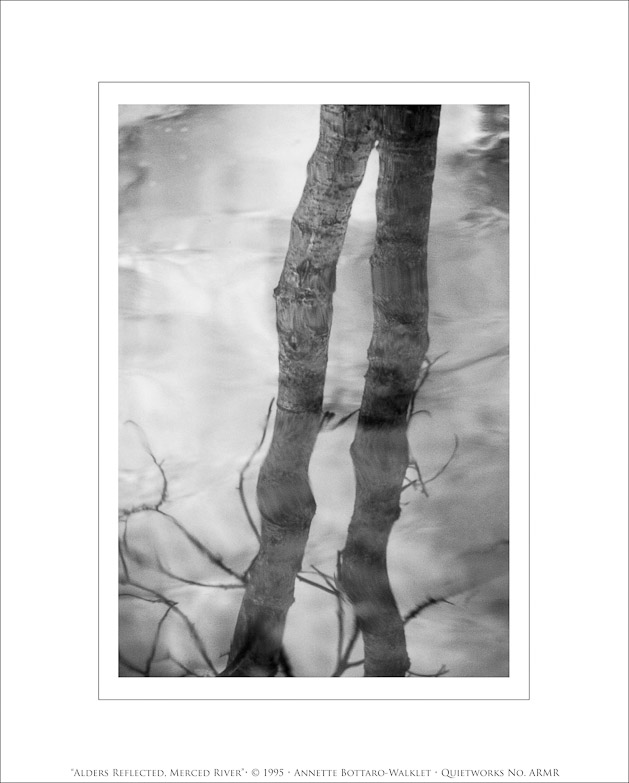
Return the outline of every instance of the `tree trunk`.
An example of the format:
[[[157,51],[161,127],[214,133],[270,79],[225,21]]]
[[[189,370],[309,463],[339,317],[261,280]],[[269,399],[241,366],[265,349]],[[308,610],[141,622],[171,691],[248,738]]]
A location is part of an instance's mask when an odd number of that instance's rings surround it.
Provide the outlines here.
[[[319,142],[308,165],[306,186],[292,221],[289,247],[280,281],[275,291],[279,345],[279,383],[277,413],[272,442],[259,476],[257,494],[262,520],[260,550],[251,568],[231,647],[228,665],[222,676],[273,676],[277,673],[287,612],[294,601],[294,583],[301,564],[310,526],[316,506],[308,481],[308,465],[320,425],[337,261],[340,254],[355,193],[362,180],[374,139],[370,106],[326,106],[321,109]]]
[[[409,459],[406,432],[408,414],[428,344],[427,244],[440,108],[436,106],[386,106],[381,109],[380,166],[377,196],[377,226],[375,250],[371,260],[374,312],[374,330],[368,354],[369,362],[356,436],[351,448],[356,478],[356,499],[340,570],[341,583],[353,605],[365,650],[365,676],[405,676],[409,665],[403,624],[388,579],[386,553],[389,534],[400,513],[400,494]]]
[[[355,194],[362,181],[374,140],[372,113],[369,106],[336,106],[324,105],[321,110],[319,142],[307,168],[307,182],[299,205],[292,220],[290,242],[284,268],[278,285],[275,289],[280,368],[278,406],[287,412],[321,411],[327,362],[328,342],[332,317],[332,300],[336,278],[336,266],[342,247]]]

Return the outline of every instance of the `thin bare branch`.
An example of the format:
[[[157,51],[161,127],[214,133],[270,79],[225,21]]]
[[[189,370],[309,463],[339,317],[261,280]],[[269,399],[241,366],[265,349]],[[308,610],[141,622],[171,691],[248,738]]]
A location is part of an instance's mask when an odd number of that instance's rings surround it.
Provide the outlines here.
[[[438,355],[434,360],[430,360],[426,359],[427,366],[425,371],[420,380],[417,389],[418,392],[427,380],[432,369],[437,362],[449,353],[448,351]]]
[[[406,624],[417,617],[425,610],[431,606],[441,603],[446,603],[452,605],[452,602],[445,597],[434,598],[430,596],[416,606],[404,616],[403,621]]]
[[[239,473],[239,479],[238,490],[240,498],[245,514],[248,523],[258,542],[261,541],[260,533],[249,510],[244,491],[244,483],[245,475],[253,460],[262,447],[264,442],[275,398],[271,399],[265,421],[261,438],[258,444]]]
[[[162,511],[157,511],[172,523],[200,553],[204,555],[211,563],[239,581],[244,582],[244,575],[238,573],[225,564],[222,557],[213,552],[197,538],[191,533],[174,517]]]
[[[176,603],[157,591],[133,580],[129,580],[129,585],[145,591],[167,605],[172,608],[173,612],[183,620],[201,656],[208,667],[215,675],[217,672],[194,625],[184,612],[178,607]],[[147,600],[139,596],[133,596],[143,600]]]
[[[424,371],[416,385],[408,405],[406,420],[408,424],[413,415],[415,415],[414,408],[416,399],[419,392],[428,378],[432,367],[448,352],[444,352],[435,358],[434,360],[429,360],[426,356],[425,360],[426,366]],[[416,413],[426,413],[430,416],[431,414],[427,411],[419,411]]]
[[[162,627],[168,615],[176,606],[170,604],[160,619],[157,626],[152,645],[145,667],[145,676],[149,677],[151,669],[157,650],[160,635]]]
[[[143,676],[146,676],[143,670],[138,667],[130,662],[122,653],[119,653],[119,660],[125,667],[134,672]]]
[[[119,598],[130,598],[144,601],[150,603],[164,603],[163,599],[157,598],[150,598],[133,593],[119,593]]]
[[[361,410],[358,408],[343,417],[333,426],[328,429],[332,430],[336,430],[344,424],[349,420],[357,413]]]
[[[359,635],[359,630],[355,619],[354,619],[352,632],[346,645],[345,649],[338,662],[335,670],[331,676],[334,677],[340,677],[348,669],[361,664],[365,661],[360,661],[352,663],[349,662],[349,658],[353,650]]]
[[[188,676],[192,676],[197,677],[199,676],[192,670],[182,663],[182,662],[170,655],[170,659],[185,672]]]
[[[412,456],[409,466],[416,471],[417,475],[417,480],[412,482],[404,487],[403,489],[410,485],[419,485],[422,493],[425,497],[429,497],[426,488],[425,483],[423,479],[419,465],[416,459]]]
[[[341,665],[343,654],[344,632],[344,610],[342,597],[340,593],[337,593],[336,598],[337,608],[336,612],[338,629],[337,648],[337,668]]]
[[[160,558],[157,556],[157,570],[169,577],[185,584],[207,588],[223,589],[227,590],[234,589],[243,589],[244,585],[242,581],[235,583],[206,583],[193,580],[177,575],[164,566]]]
[[[450,672],[443,663],[440,668],[437,672],[429,674],[418,673],[411,671],[407,671],[407,676],[422,677],[440,677]]]
[[[454,435],[455,441],[453,450],[450,456],[444,465],[431,477],[427,479],[422,479],[418,464],[414,459],[411,464],[416,470],[419,478],[408,482],[402,486],[401,491],[402,492],[411,487],[415,487],[420,486],[423,494],[427,497],[429,496],[425,486],[438,478],[447,468],[455,457],[459,444],[459,440],[457,435]]]
[[[323,578],[326,583],[330,589],[335,595],[339,592],[336,585],[333,577],[324,573],[319,569],[315,566],[311,564],[310,568],[311,567],[316,574]]]
[[[124,554],[122,550],[122,545],[120,541],[118,543],[118,550],[120,562],[121,562],[124,575],[124,582],[128,582],[130,577],[129,576],[129,572],[128,568]]]
[[[427,479],[424,483],[427,484],[433,481],[441,475],[445,471],[452,461],[458,449],[459,443],[458,435],[454,434],[455,442],[453,450],[448,460],[431,478]]]
[[[302,582],[308,584],[321,590],[332,595],[337,595],[337,591],[333,590],[329,588],[306,578],[300,574],[297,574],[297,579]]]
[[[159,471],[162,481],[162,487],[159,500],[153,507],[155,510],[159,510],[168,497],[168,483],[167,478],[162,466],[163,464],[163,460],[159,462],[155,456],[149,444],[145,433],[142,427],[133,420],[127,420],[124,424],[129,424],[136,428],[140,438],[141,444]]]

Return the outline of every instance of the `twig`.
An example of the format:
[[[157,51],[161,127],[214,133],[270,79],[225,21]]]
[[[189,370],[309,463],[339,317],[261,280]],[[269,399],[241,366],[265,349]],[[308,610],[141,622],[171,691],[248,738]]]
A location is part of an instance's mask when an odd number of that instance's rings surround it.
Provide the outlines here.
[[[243,589],[244,585],[242,581],[235,583],[207,583],[195,581],[178,575],[166,568],[157,556],[157,562],[158,570],[165,575],[175,580],[187,584],[207,588],[226,589],[224,590],[235,589]]]
[[[425,674],[413,672],[409,670],[407,673],[407,676],[422,677],[440,677],[450,672],[443,663],[440,668],[437,672],[430,674]]]
[[[340,677],[348,669],[363,664],[364,660],[349,663],[349,659],[359,635],[359,630],[355,618],[354,620],[353,629],[349,639],[346,645],[345,650],[338,661],[336,669],[331,676],[334,677]]]
[[[417,474],[417,480],[411,482],[403,487],[402,491],[406,488],[411,485],[415,485],[419,484],[422,493],[425,497],[429,497],[426,488],[425,483],[423,479],[419,465],[416,459],[413,456],[408,466],[415,470]]]
[[[159,598],[150,598],[133,593],[119,593],[119,598],[131,598],[144,601],[150,603],[163,603],[163,600]]]
[[[419,391],[422,387],[428,378],[433,366],[441,359],[450,352],[446,351],[439,355],[433,360],[428,360],[426,357],[426,362],[427,366],[425,371],[418,384],[417,391]]]
[[[168,607],[159,621],[157,627],[154,637],[152,647],[145,666],[145,676],[149,677],[151,668],[156,654],[160,634],[163,625],[169,613],[175,608],[173,604]]]
[[[245,475],[254,458],[261,448],[264,443],[275,397],[270,402],[263,429],[262,436],[260,441],[241,470],[239,476],[238,490],[241,501],[246,517],[247,521],[257,540],[260,544],[261,538],[260,533],[257,528],[248,507],[244,492],[244,481]]]
[[[141,426],[132,420],[127,420],[124,424],[129,424],[135,427],[139,433],[141,444],[157,468],[161,476],[162,482],[162,488],[159,501],[152,507],[156,510],[159,510],[160,508],[167,499],[168,493],[168,481],[162,466],[164,461],[158,462],[149,444],[145,433]]]
[[[238,573],[225,564],[222,557],[213,552],[191,533],[174,517],[162,511],[157,511],[179,529],[189,542],[214,565],[218,567],[223,571],[241,582],[245,581],[244,575]]]
[[[419,604],[404,616],[403,623],[406,624],[417,617],[418,615],[431,606],[441,603],[446,603],[452,605],[452,602],[445,597],[434,598],[429,596],[428,598]]]
[[[122,564],[124,575],[124,581],[127,582],[129,581],[129,572],[128,568],[122,549],[122,545],[120,541],[118,543],[118,548],[119,558]]]
[[[333,577],[324,573],[319,569],[315,566],[311,564],[310,568],[312,568],[314,572],[323,578],[326,583],[330,589],[335,595],[339,592],[336,585]]]
[[[336,598],[337,606],[337,610],[336,612],[338,628],[337,649],[337,668],[341,664],[343,652],[344,634],[344,613],[343,602],[341,594],[337,593]]]
[[[459,444],[459,440],[457,435],[455,434],[454,438],[455,442],[453,450],[449,458],[445,464],[430,478],[425,481],[425,485],[426,484],[430,483],[440,476],[447,468],[452,461],[457,451]]]
[[[144,671],[130,662],[126,657],[119,653],[119,661],[127,668],[134,672],[144,676]]]
[[[414,407],[416,398],[418,393],[428,378],[432,367],[444,356],[449,352],[444,352],[431,361],[427,357],[425,358],[426,368],[417,383],[414,390],[407,409],[406,421],[408,423],[414,414]],[[425,412],[430,416],[429,411],[419,411],[416,413]]]
[[[363,659],[358,660],[350,662],[347,663],[344,668],[345,670],[359,666],[364,665],[365,661],[364,657]]]
[[[336,424],[328,429],[335,430],[344,424],[356,414],[360,411],[360,408],[357,408],[345,416],[340,419]]]
[[[401,491],[402,492],[411,487],[421,486],[423,494],[427,497],[426,485],[430,483],[436,479],[445,471],[452,461],[458,449],[459,443],[458,435],[454,434],[455,442],[453,450],[450,456],[444,465],[431,477],[427,479],[422,479],[419,471],[419,467],[415,461],[411,466],[415,467],[418,473],[418,479],[413,480],[408,482],[402,486]]]
[[[328,593],[336,596],[338,592],[334,590],[315,582],[308,579],[298,573],[297,575],[297,579],[302,582],[310,585]]]
[[[171,660],[184,671],[187,675],[196,677],[200,676],[190,669],[177,659],[170,655],[170,660]]]
[[[128,585],[145,591],[167,605],[172,608],[173,612],[179,616],[184,622],[201,656],[208,667],[214,674],[218,673],[209,657],[194,625],[184,612],[178,607],[176,603],[157,591],[133,580],[129,580]],[[131,596],[143,600],[147,600],[141,596]]]
[[[423,414],[429,416],[427,417],[432,418],[432,415],[430,411],[426,409],[420,409],[416,411],[413,411],[409,417],[409,419],[415,416]]]

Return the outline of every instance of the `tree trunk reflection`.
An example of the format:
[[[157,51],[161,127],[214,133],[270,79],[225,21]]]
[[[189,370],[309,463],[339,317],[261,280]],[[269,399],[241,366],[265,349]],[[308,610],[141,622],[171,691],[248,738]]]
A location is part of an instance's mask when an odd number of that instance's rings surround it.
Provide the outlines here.
[[[374,329],[369,351],[369,364],[356,434],[351,450],[356,479],[355,505],[341,562],[340,577],[343,588],[352,603],[365,648],[365,676],[405,676],[409,666],[403,622],[392,593],[387,571],[386,549],[391,530],[400,513],[400,495],[409,460],[406,429],[421,366],[428,347],[428,293],[426,254],[439,121],[439,106],[388,106],[383,108],[379,179],[377,195],[377,227],[375,251],[371,259],[374,312]]]
[[[356,502],[340,567],[340,581],[353,606],[365,645],[365,676],[404,676],[409,667],[403,624],[388,580],[386,552],[390,531],[399,514],[399,498],[409,459],[406,426],[420,370],[428,345],[428,297],[426,253],[439,120],[438,106],[322,106],[320,139],[308,166],[306,186],[292,222],[290,243],[281,278],[275,291],[280,368],[277,417],[271,446],[260,473],[257,491],[262,521],[260,550],[250,570],[224,676],[275,676],[280,663],[284,628],[316,504],[308,483],[308,465],[320,425],[337,263],[356,191],[361,182],[374,141],[379,140],[380,170],[376,200],[377,224],[375,249],[371,261],[375,328],[368,353],[369,364],[356,435],[351,451],[356,477]]]
[[[299,570],[316,504],[308,483],[308,465],[320,425],[337,265],[355,194],[363,178],[374,140],[372,113],[369,106],[323,105],[321,111],[319,141],[307,169],[307,180],[302,197],[292,221],[289,247],[280,281],[275,291],[279,348],[278,408],[272,444],[259,476],[257,491],[262,520],[260,550],[250,571],[224,676],[274,676],[278,669],[286,614],[294,599],[294,583]]]

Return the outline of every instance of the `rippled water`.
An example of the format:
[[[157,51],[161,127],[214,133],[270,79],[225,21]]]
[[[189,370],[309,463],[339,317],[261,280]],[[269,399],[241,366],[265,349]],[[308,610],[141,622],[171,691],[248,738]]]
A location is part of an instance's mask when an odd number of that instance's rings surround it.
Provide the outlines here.
[[[121,106],[120,111],[120,508],[148,508],[123,517],[119,527],[131,580],[175,602],[196,628],[217,670],[224,666],[243,591],[210,588],[184,582],[234,582],[183,534],[172,518],[236,572],[244,571],[258,548],[237,490],[240,473],[261,437],[267,411],[277,387],[277,343],[273,295],[288,247],[289,225],[305,182],[305,167],[318,139],[318,106]],[[459,446],[448,468],[427,486],[429,498],[411,488],[403,493],[403,513],[393,529],[388,548],[389,577],[402,615],[430,597],[449,599],[428,608],[405,626],[412,671],[430,673],[446,665],[449,677],[508,675],[508,124],[505,107],[443,106],[429,241],[430,359],[442,355],[422,388],[418,406],[431,414],[414,416],[407,437],[425,480],[436,474],[452,454],[456,436]],[[369,259],[374,243],[377,152],[373,153],[355,203],[338,269],[324,407],[339,419],[360,406],[372,323]],[[315,445],[309,474],[317,505],[302,568],[335,574],[337,552],[343,548],[354,500],[354,480],[349,448],[354,436],[355,417],[337,429],[323,429]],[[155,635],[168,604],[126,597],[120,603],[121,676],[137,676],[150,658],[152,677],[208,672],[183,618],[171,611]],[[296,676],[329,676],[335,667],[337,623],[335,596],[298,581],[283,640]],[[244,475],[244,494],[256,522],[255,484],[269,436]],[[164,472],[168,493],[158,513],[150,509],[161,501]],[[348,670],[344,676],[363,676],[360,666]]]

